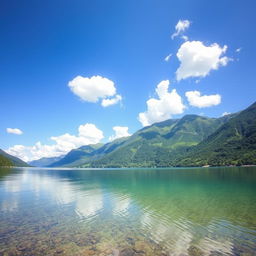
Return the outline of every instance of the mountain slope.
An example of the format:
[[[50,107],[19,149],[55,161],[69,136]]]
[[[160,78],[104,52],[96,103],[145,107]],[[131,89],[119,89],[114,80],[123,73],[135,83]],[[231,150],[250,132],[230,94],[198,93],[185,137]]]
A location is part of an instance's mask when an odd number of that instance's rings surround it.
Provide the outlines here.
[[[63,156],[55,157],[50,157],[48,158],[44,157],[37,160],[35,160],[28,162],[29,165],[39,167],[45,167],[50,165],[62,159],[65,156],[61,155]]]
[[[214,166],[227,165],[256,164],[256,102],[250,106],[250,107],[239,113],[224,124],[206,139],[196,146],[190,149],[181,157],[172,162],[173,165],[184,166],[191,166],[214,165]]]
[[[71,167],[75,166],[86,167],[129,167],[178,166],[229,165],[256,164],[256,102],[248,108],[238,113],[219,118],[210,118],[193,115],[189,115],[185,116],[180,119],[171,119],[145,127],[129,137],[119,139],[104,145],[89,145],[72,151],[58,163],[54,163],[55,166],[67,166]]]
[[[187,115],[180,119],[172,119],[151,125],[140,130],[131,136],[114,150],[104,155],[100,158],[92,161],[82,166],[101,167],[130,167],[134,166],[138,167],[159,166],[169,166],[170,158],[181,153],[184,149],[197,144],[206,138],[230,118],[231,117],[214,118],[210,118],[193,115]]]
[[[47,166],[50,167],[60,167],[58,166],[69,167],[78,166],[78,165],[83,163],[92,158],[94,154],[94,151],[101,147],[104,144],[96,144],[94,145],[89,145],[83,146],[77,149],[72,150],[65,156],[61,159],[52,163]]]
[[[0,155],[0,168],[2,166],[6,167],[11,166],[13,166],[13,164],[9,159],[2,155]]]
[[[100,144],[84,146],[70,151],[64,158],[48,166],[53,167],[74,167],[78,166],[89,167],[112,167],[147,166],[166,166],[169,162],[170,156],[176,154],[185,148],[196,145],[207,137],[224,123],[230,117],[216,118],[210,118],[193,115],[187,115],[180,119],[171,119],[145,127],[135,133],[132,136],[118,139],[104,145]]]
[[[18,158],[11,155],[0,149],[0,155],[9,160],[12,164],[12,166],[16,166],[23,167],[30,166],[27,163]]]

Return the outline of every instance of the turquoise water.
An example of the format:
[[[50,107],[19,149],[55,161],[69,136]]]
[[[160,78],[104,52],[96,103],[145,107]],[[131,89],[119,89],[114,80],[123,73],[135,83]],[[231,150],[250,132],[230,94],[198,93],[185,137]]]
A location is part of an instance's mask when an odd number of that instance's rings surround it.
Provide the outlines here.
[[[152,255],[256,255],[256,167],[231,167],[229,168],[145,169],[56,169],[24,168],[0,169],[0,255],[105,255],[109,256]]]

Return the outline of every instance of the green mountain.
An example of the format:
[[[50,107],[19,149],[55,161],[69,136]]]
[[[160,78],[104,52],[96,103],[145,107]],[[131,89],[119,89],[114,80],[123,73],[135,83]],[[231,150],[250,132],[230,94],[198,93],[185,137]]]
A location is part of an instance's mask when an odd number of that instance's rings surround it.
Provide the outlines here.
[[[256,102],[248,108],[234,116],[207,138],[196,146],[189,149],[185,154],[170,162],[171,165],[182,166],[194,166],[211,165],[215,166],[228,165],[245,165],[256,164]]]
[[[170,119],[144,128],[129,137],[117,139],[112,142],[102,145],[98,144],[85,146],[71,151],[61,160],[50,165],[52,167],[62,166],[69,167],[77,166],[90,167],[127,167],[134,166],[138,167],[149,166],[165,166],[169,163],[170,157],[180,153],[185,149],[189,147],[197,144],[206,138],[230,118],[231,117],[214,118],[210,118],[193,115],[187,115],[180,119]]]
[[[252,106],[241,112],[219,118],[210,118],[193,115],[187,115],[179,119],[171,119],[145,127],[129,137],[121,138],[104,145],[100,144],[84,146],[69,152],[64,158],[49,166],[84,167],[155,167],[178,166],[229,165],[256,164],[256,102]]]
[[[29,165],[37,167],[46,167],[62,159],[65,156],[61,155],[63,156],[55,157],[50,157],[48,158],[44,157],[37,160],[35,160],[28,162]]]
[[[9,159],[2,155],[0,155],[0,168],[2,166],[6,167],[11,166],[13,166],[13,164]]]
[[[209,165],[213,166],[230,165],[246,165],[256,164],[256,102],[246,109],[238,113],[218,118],[211,118],[194,115],[187,115],[179,119],[172,119],[157,123],[139,130],[131,136],[118,139],[108,143],[104,144],[87,145],[70,151],[67,155],[57,158],[44,158],[30,162],[31,165],[38,166],[61,167],[148,167],[187,166],[198,166]],[[28,164],[16,157],[10,155],[0,149],[0,166],[28,166]]]
[[[124,143],[108,154],[105,154],[100,158],[83,165],[83,166],[100,167],[138,167],[161,166],[168,166],[171,158],[176,157],[189,147],[196,145],[205,139],[229,119],[230,116],[219,118],[210,118],[193,115],[187,115],[180,119],[173,119],[151,125],[140,130],[124,141]]]
[[[3,163],[9,163],[8,166],[16,166],[23,167],[30,166],[27,163],[18,158],[11,155],[0,149],[1,162],[2,162]],[[4,165],[1,165],[1,163],[0,164],[0,166],[2,166]],[[6,161],[8,162],[5,162]]]
[[[96,144],[92,145],[89,145],[83,146],[77,149],[71,150],[66,156],[59,160],[48,165],[46,166],[51,167],[57,167],[61,166],[66,167],[70,167],[77,166],[93,158],[95,150],[96,150],[104,145],[102,144]]]

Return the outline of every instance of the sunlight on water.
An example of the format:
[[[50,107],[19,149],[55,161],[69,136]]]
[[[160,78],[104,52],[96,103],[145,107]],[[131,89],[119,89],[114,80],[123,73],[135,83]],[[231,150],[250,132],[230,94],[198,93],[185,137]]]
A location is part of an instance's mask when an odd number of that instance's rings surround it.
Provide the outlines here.
[[[180,169],[129,169],[125,170],[91,169],[49,169],[27,168],[0,169],[0,255],[149,255],[256,255],[256,167],[240,168],[202,168]]]

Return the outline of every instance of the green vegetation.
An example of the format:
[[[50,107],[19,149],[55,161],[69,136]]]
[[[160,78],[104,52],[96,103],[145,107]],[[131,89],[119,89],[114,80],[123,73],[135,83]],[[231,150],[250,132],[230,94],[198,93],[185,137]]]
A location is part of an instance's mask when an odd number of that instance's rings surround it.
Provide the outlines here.
[[[145,127],[129,137],[121,138],[109,143],[84,146],[71,151],[62,159],[50,165],[52,167],[62,166],[69,167],[155,167],[182,166],[200,166],[209,165],[213,166],[232,165],[247,165],[256,164],[256,102],[247,109],[238,113],[219,118],[210,118],[193,115],[187,115],[180,119],[171,119]]]
[[[170,166],[170,159],[178,157],[187,148],[197,144],[207,137],[229,119],[231,117],[219,118],[220,119],[203,117],[195,115],[187,115],[180,119],[170,120],[154,124],[148,127],[143,128],[127,139],[124,143],[111,153],[103,155],[101,158],[90,162],[87,166],[96,167],[159,167]]]
[[[7,159],[9,164],[6,166],[16,166],[23,167],[30,166],[27,163],[18,158],[6,153],[6,152],[0,149],[0,155],[2,160],[0,160],[4,163],[8,163],[3,159]],[[0,163],[0,166],[4,166],[5,165],[1,165]]]
[[[13,166],[13,163],[7,158],[2,155],[0,155],[0,166],[9,167],[9,166]]]
[[[83,146],[77,149],[72,150],[64,157],[63,157],[59,160],[48,165],[50,167],[56,167],[61,166],[70,167],[77,166],[83,163],[84,163],[93,157],[94,155],[95,150],[96,150],[104,145],[102,144],[94,144],[96,145],[91,145]]]
[[[178,158],[170,161],[170,165],[181,166],[195,166],[210,165],[214,166],[235,165],[256,165],[256,103],[255,103],[245,110],[239,113],[218,129],[205,140],[196,146],[188,149],[186,153]]]
[[[51,167],[60,166],[71,167],[75,166],[90,167],[142,167],[165,166],[169,165],[170,158],[177,155],[185,149],[189,147],[197,144],[207,137],[229,119],[231,117],[219,118],[220,119],[203,117],[195,115],[187,115],[180,119],[169,120],[151,125],[140,130],[131,136],[125,138],[121,138],[104,145],[92,145],[81,147],[71,151],[61,160],[51,165]]]

